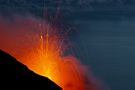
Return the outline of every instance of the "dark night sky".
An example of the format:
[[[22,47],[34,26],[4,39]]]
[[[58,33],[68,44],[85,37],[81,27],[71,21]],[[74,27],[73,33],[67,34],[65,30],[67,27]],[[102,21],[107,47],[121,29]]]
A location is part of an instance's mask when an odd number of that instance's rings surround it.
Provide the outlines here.
[[[42,17],[43,6],[48,9],[48,11],[55,13],[56,7],[59,6],[60,8],[61,16],[63,17],[63,21],[70,24],[71,25],[77,29],[77,30],[76,34],[71,38],[76,42],[78,48],[75,49],[75,50],[80,58],[82,62],[90,66],[95,76],[99,78],[102,81],[112,90],[135,90],[135,35],[135,1],[133,0],[62,0],[57,4],[55,4],[59,2],[55,2],[50,0],[44,0],[46,1],[40,0],[0,0],[0,11],[1,15],[5,15],[9,16],[12,14],[16,14],[25,15],[30,14],[35,16],[36,17]],[[45,2],[44,6],[43,2]]]

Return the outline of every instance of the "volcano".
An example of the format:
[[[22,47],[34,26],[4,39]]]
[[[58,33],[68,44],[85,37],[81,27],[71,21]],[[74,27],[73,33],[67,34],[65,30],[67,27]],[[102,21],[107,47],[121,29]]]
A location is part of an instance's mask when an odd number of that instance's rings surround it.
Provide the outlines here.
[[[40,90],[40,88],[46,90],[62,90],[62,88],[61,88],[52,81],[45,77],[39,75],[28,69],[27,66],[26,66],[23,64],[19,62],[13,57],[7,53],[1,50],[0,51],[0,83],[7,82],[15,82],[20,83],[20,81],[23,87],[25,87],[26,86],[27,88],[27,84],[25,83],[35,83],[40,85],[41,86],[37,89]],[[35,88],[36,87],[35,85],[31,86],[29,85],[31,88]],[[6,83],[6,86],[8,86],[8,83]]]

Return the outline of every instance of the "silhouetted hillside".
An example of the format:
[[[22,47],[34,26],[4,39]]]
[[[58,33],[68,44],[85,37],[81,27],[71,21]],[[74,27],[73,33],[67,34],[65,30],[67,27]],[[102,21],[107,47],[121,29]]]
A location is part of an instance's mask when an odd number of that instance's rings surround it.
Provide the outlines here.
[[[1,83],[6,82],[15,82],[20,83],[20,81],[23,87],[28,86],[31,86],[31,90],[32,89],[33,89],[37,86],[33,85],[32,86],[30,84],[33,83],[40,85],[39,89],[37,90],[41,90],[42,87],[42,90],[63,90],[53,82],[51,81],[47,78],[36,74],[27,68],[26,66],[19,62],[14,58],[8,54],[0,50],[0,83],[2,85]],[[8,87],[8,83],[6,83],[7,85]],[[29,85],[28,84],[29,82]]]

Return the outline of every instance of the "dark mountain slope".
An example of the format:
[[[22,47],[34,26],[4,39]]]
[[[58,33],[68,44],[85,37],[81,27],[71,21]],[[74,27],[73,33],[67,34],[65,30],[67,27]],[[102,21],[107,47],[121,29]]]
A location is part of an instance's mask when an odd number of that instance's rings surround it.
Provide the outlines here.
[[[34,88],[38,86],[36,84],[40,85],[41,86],[37,89],[40,90],[40,89],[45,90],[63,90],[53,82],[51,81],[47,78],[36,74],[27,68],[26,66],[19,62],[14,58],[8,54],[4,52],[1,49],[0,51],[0,86],[1,86],[5,83],[3,82],[7,82],[6,84],[8,87],[8,84],[12,84],[8,82],[14,82],[18,84],[19,84],[20,82],[23,87],[28,87],[28,86],[32,88],[30,89],[36,89]],[[12,90],[12,88],[10,89]],[[32,84],[34,85],[31,85]]]

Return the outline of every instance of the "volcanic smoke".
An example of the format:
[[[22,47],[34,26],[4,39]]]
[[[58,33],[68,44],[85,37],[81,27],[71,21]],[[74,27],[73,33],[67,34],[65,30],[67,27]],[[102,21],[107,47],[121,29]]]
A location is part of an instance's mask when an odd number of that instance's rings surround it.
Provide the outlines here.
[[[68,52],[68,51],[72,45],[71,44],[67,37],[68,37],[66,31],[61,29],[54,25],[44,20],[37,19],[32,17],[25,17],[18,16],[10,18],[1,17],[0,20],[0,49],[1,49],[9,53],[19,60],[21,62],[27,66],[32,70],[37,73],[43,76],[47,77],[63,88],[63,90],[97,90],[96,80],[94,79],[92,75],[88,73],[87,67],[81,64],[79,60],[74,56]]]

